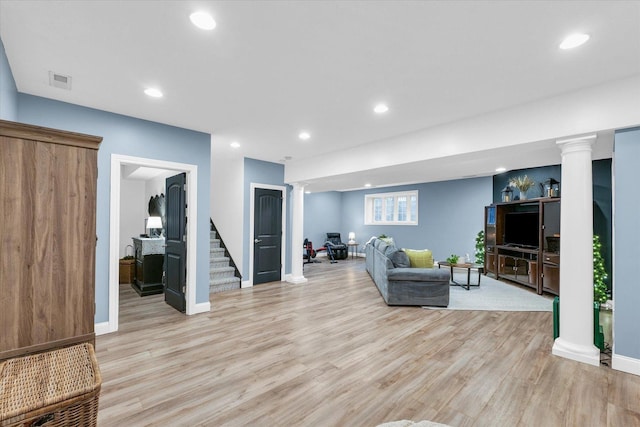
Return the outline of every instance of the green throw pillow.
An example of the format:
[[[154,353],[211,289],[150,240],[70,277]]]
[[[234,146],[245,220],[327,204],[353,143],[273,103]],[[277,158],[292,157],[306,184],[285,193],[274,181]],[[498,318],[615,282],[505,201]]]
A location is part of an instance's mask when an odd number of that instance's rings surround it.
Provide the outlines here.
[[[432,252],[428,249],[422,250],[417,250],[402,248],[409,258],[411,268],[433,268],[434,264]]]

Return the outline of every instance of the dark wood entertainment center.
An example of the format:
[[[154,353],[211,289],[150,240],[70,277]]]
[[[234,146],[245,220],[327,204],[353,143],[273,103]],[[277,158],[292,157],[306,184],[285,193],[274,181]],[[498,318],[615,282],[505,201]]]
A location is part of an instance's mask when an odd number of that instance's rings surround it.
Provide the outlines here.
[[[485,207],[485,272],[493,274],[496,279],[506,279],[535,289],[538,294],[547,293],[559,295],[559,278],[560,258],[559,247],[560,225],[560,198],[539,198],[535,199],[492,204]]]

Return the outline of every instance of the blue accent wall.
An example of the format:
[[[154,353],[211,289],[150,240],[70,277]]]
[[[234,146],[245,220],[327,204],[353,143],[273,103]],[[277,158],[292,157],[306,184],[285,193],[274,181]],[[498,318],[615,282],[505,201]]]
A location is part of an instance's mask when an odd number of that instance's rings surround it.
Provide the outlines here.
[[[303,238],[307,238],[312,242],[314,249],[324,246],[327,232],[340,232],[344,242],[348,241],[348,234],[344,234],[342,223],[343,218],[342,205],[342,201],[343,193],[334,191],[318,193],[305,194],[304,201],[304,234]],[[361,238],[356,234],[357,239]]]
[[[614,291],[614,341],[615,354],[635,359],[640,359],[640,336],[637,329],[640,324],[640,287],[638,283],[638,270],[635,257],[639,256],[640,244],[640,229],[639,225],[640,211],[640,200],[637,184],[640,179],[640,127],[616,132],[614,146],[615,206],[614,204],[615,246],[616,257],[614,261],[615,274]]]
[[[552,178],[559,182],[561,181],[561,165],[547,166],[527,169],[515,170],[510,171],[493,176],[493,202],[501,202],[502,198],[502,190],[508,186],[509,181],[513,178],[526,175],[537,183],[536,185],[527,192],[528,199],[542,197],[543,193],[538,183],[544,183],[547,179]],[[514,199],[519,199],[519,190],[512,187]],[[562,189],[560,183],[560,190]]]
[[[0,38],[0,119],[12,121],[18,121],[17,116],[17,88],[8,60],[2,40]]]
[[[20,122],[104,137],[98,153],[97,211],[96,284],[96,323],[108,321],[108,290],[110,183],[111,155],[117,154],[196,165],[198,182],[197,241],[196,303],[204,303],[209,301],[209,270],[210,146],[210,135],[157,123],[20,93],[18,99],[18,118]]]
[[[248,158],[244,158],[244,195],[243,242],[243,259],[242,272],[243,280],[248,281],[253,279],[249,276],[250,266],[250,249],[253,244],[253,237],[251,234],[250,225],[251,211],[250,213],[251,199],[251,184],[262,184],[280,186],[286,187],[287,207],[283,212],[286,216],[286,222],[285,229],[289,240],[291,235],[291,214],[292,210],[291,195],[292,187],[284,183],[284,166],[285,165]],[[290,272],[291,245],[287,241],[285,260],[285,274]]]
[[[478,232],[483,229],[484,213],[484,206],[490,204],[492,199],[492,177],[477,178],[361,190],[341,193],[341,198],[332,193],[309,194],[305,200],[305,236],[314,239],[318,236],[323,236],[328,231],[339,231],[344,242],[348,241],[348,232],[355,231],[357,243],[364,244],[372,236],[383,234],[393,237],[398,247],[433,250],[435,260],[442,260],[452,254],[473,256],[475,245],[475,238]],[[419,190],[419,214],[417,226],[389,225],[364,225],[364,198],[366,194],[404,191]],[[311,209],[317,209],[316,213],[306,213]],[[322,227],[332,227],[333,229],[319,229]],[[335,221],[331,218],[321,218],[335,216]],[[362,246],[357,249],[362,253]]]

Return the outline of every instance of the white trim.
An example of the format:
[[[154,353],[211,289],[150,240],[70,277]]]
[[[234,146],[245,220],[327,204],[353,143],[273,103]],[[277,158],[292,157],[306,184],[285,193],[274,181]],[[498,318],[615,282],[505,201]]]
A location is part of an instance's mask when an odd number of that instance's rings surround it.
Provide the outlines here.
[[[640,359],[636,359],[625,356],[614,354],[612,356],[612,369],[625,372],[636,375],[640,376]]]
[[[110,329],[110,325],[109,322],[102,322],[100,323],[96,323],[94,326],[94,330],[96,335],[101,335],[106,334],[112,332]]]
[[[211,308],[211,305],[209,301],[201,303],[195,303],[191,312],[190,315],[208,312],[210,312]]]
[[[600,366],[600,351],[593,345],[583,346],[585,345],[576,344],[560,337],[558,337],[554,342],[552,349],[552,354],[558,356],[595,366]]]
[[[308,281],[308,279],[303,276],[301,277],[294,278],[292,275],[293,274],[286,274],[284,280],[285,281],[289,283],[296,284],[307,283]]]
[[[416,226],[419,224],[419,190],[410,190],[398,192],[372,193],[364,195],[364,225],[393,225]],[[393,220],[382,219],[377,221],[374,214],[374,201],[378,199],[382,200],[382,211],[383,218],[386,218],[387,198],[393,198]],[[399,204],[398,200],[401,197],[407,197],[407,221],[398,221]],[[415,213],[411,210],[411,204],[410,202],[412,197],[416,198]],[[415,214],[415,222],[410,219],[413,214]]]
[[[189,224],[195,224],[187,227],[187,239],[186,314],[191,315],[201,312],[195,301],[196,288],[197,218],[197,165],[186,164],[166,161],[128,156],[116,154],[112,154],[111,159],[110,191],[109,244],[109,311],[108,326],[105,331],[104,324],[97,324],[95,328],[100,327],[101,333],[114,332],[118,330],[119,302],[119,249],[120,211],[121,175],[120,171],[122,165],[133,165],[171,170],[178,172],[186,172],[186,196],[189,209]]]
[[[252,287],[253,285],[251,281],[249,280],[245,280],[241,282],[241,288],[245,288]]]
[[[250,253],[249,254],[249,272],[248,285],[245,287],[253,287],[253,281],[254,247],[254,225],[255,227],[254,208],[255,190],[259,188],[264,189],[279,190],[282,194],[282,209],[281,213],[282,219],[282,230],[281,253],[281,281],[285,281],[286,240],[287,242],[286,225],[287,199],[287,190],[286,186],[272,185],[268,184],[250,183],[250,220],[248,241]]]

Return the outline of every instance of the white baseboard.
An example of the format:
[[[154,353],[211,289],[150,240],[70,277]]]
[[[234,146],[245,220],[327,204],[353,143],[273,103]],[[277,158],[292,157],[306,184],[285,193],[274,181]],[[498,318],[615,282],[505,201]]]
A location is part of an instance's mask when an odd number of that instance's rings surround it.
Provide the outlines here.
[[[102,335],[113,332],[111,329],[110,324],[109,322],[102,322],[98,323],[94,323],[94,330],[96,335]]]
[[[241,282],[241,288],[246,288],[251,287],[253,286],[251,281],[247,280]]]
[[[328,257],[327,253],[324,251],[323,251],[316,254],[316,257],[321,257],[325,258]],[[355,255],[355,257],[365,257],[365,253],[356,252]],[[353,253],[349,251],[348,258],[352,258],[351,257]]]
[[[612,356],[612,369],[621,371],[640,376],[640,359],[636,359],[625,356],[618,355],[614,353]]]
[[[285,276],[285,280],[286,282],[296,284],[305,283],[309,280],[304,277],[305,276],[295,277],[291,274],[286,274]]]
[[[210,312],[211,308],[211,305],[209,301],[202,303],[197,303],[193,306],[194,310],[190,315],[198,314],[201,313]]]

